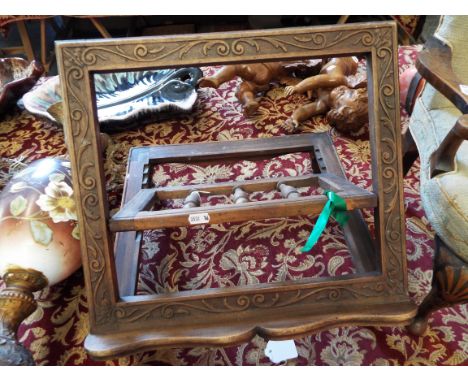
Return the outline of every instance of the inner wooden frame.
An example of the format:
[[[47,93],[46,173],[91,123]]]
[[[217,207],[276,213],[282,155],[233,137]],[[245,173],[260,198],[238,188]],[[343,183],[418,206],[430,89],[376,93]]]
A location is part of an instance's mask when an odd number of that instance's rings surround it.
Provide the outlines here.
[[[304,215],[318,215],[327,201],[326,195],[303,196],[291,199],[285,198],[269,201],[187,208],[161,210],[155,213],[142,212],[152,210],[155,201],[175,197],[184,198],[195,189],[199,191],[215,191],[214,194],[231,194],[233,188],[239,186],[248,193],[261,190],[267,192],[277,188],[279,182],[295,187],[313,185],[336,192],[345,199],[348,212],[348,222],[343,228],[344,237],[356,272],[353,277],[361,277],[373,275],[381,272],[381,259],[375,248],[369,229],[359,209],[376,207],[377,198],[375,194],[358,187],[347,180],[329,133],[322,132],[223,142],[208,142],[192,144],[177,144],[135,147],[131,148],[128,157],[127,175],[122,198],[122,208],[109,220],[109,229],[117,233],[114,247],[117,278],[121,299],[135,295],[138,281],[139,256],[142,243],[142,230],[149,229],[187,226],[190,213],[199,213],[203,211],[210,215],[210,223],[219,223]],[[262,159],[299,152],[310,156],[312,174],[302,176],[258,179],[249,181],[221,182],[208,184],[167,187],[157,187],[149,175],[157,165],[164,163],[213,163],[221,160],[228,163],[238,160],[251,160]],[[204,289],[205,296],[214,293],[220,293],[221,289],[217,288]],[[293,283],[307,283],[306,279],[278,283],[284,286]],[[179,297],[193,293],[193,291],[179,291]],[[230,291],[230,287],[224,287],[222,293]],[[255,288],[264,288],[262,283]],[[270,287],[275,283],[267,283]]]
[[[65,41],[56,43],[57,58],[64,102],[64,129],[71,161],[73,182],[81,234],[81,247],[89,310],[90,332],[85,342],[85,349],[95,358],[108,358],[161,346],[230,345],[246,341],[258,334],[266,338],[277,339],[298,337],[321,329],[348,324],[383,325],[402,325],[408,323],[417,311],[408,297],[406,259],[398,87],[397,28],[395,22],[383,22],[331,26],[140,38]],[[274,61],[351,55],[365,56],[367,63],[369,103],[369,117],[373,189],[378,201],[374,212],[377,247],[382,263],[381,274],[363,277],[270,286],[250,285],[217,292],[195,291],[188,296],[175,293],[150,296],[119,296],[112,239],[109,227],[109,215],[92,76],[97,72],[104,72],[251,62]]]

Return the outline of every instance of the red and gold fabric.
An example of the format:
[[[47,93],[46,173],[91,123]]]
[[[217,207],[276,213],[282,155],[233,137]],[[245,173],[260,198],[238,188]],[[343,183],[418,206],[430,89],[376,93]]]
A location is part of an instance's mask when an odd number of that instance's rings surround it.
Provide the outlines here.
[[[138,294],[259,283],[310,277],[345,275],[355,271],[338,224],[329,224],[311,253],[301,253],[300,249],[307,239],[316,217],[291,218],[211,226],[207,229],[183,228],[149,231],[145,233],[142,248]],[[223,348],[191,348],[161,349],[104,362],[95,362],[84,351],[83,342],[88,332],[88,312],[82,272],[78,271],[66,280],[37,294],[39,308],[20,326],[19,339],[32,351],[35,361],[40,365],[157,364],[186,365],[267,365],[271,363],[264,353],[266,341],[259,337],[241,345]],[[113,143],[107,148],[105,166],[110,203],[112,210],[118,206],[122,189],[128,151],[131,146],[244,139],[292,134],[284,122],[305,99],[300,96],[285,97],[283,87],[273,87],[260,101],[259,114],[246,119],[235,96],[237,82],[233,81],[215,89],[202,89],[193,113],[179,119],[153,123],[140,128],[112,135]],[[324,331],[296,340],[299,356],[287,364],[309,365],[468,365],[468,315],[467,304],[434,312],[430,319],[428,332],[422,337],[411,336],[404,328],[386,327],[343,327]],[[62,128],[24,112],[17,111],[6,116],[0,124],[0,186],[4,185],[11,174],[10,167],[44,157],[66,154]],[[152,175],[157,184],[187,184],[283,175],[294,176],[304,171],[310,164],[302,154],[292,154],[265,161],[203,166],[178,164],[157,167]],[[419,194],[419,161],[404,180],[409,284],[411,296],[418,304],[429,291],[432,277],[433,232],[424,214]],[[329,131],[348,178],[359,186],[370,188],[370,146],[366,135],[347,137],[330,128],[324,117],[317,117],[305,124],[300,132]],[[399,52],[400,72],[413,65],[418,47],[402,47]],[[364,212],[365,219],[371,224],[373,218],[370,212]],[[402,125],[408,124],[407,117],[402,110]]]

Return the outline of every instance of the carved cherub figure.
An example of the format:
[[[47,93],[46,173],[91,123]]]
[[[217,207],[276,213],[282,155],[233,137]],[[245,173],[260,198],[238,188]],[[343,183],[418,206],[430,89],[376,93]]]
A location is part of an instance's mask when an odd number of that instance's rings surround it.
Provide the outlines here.
[[[206,87],[217,88],[222,84],[235,78],[239,77],[243,80],[236,92],[236,97],[244,107],[244,112],[248,117],[255,113],[260,106],[255,96],[259,93],[267,91],[273,82],[277,82],[288,85],[299,83],[300,80],[294,77],[293,73],[295,69],[301,72],[308,71],[317,73],[321,64],[320,60],[312,60],[308,62],[293,63],[283,62],[275,62],[244,64],[228,65],[224,66],[216,73],[212,76],[208,76],[204,77],[199,80],[199,87]]]
[[[357,81],[352,76],[356,74],[358,66],[357,61],[354,57],[346,57],[342,58],[333,58],[325,65],[321,69],[319,74],[305,79],[299,83],[293,86],[286,86],[286,95],[308,93],[308,96],[314,99],[314,102],[309,103],[302,106],[295,110],[291,118],[291,122],[295,128],[302,122],[316,115],[327,113],[328,122],[340,131],[345,133],[358,131],[368,119],[368,101],[366,85],[366,81],[362,79]]]

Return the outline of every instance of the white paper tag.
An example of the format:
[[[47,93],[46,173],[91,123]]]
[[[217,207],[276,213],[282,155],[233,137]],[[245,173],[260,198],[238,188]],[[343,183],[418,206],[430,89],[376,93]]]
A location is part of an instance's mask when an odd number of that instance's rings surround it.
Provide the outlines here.
[[[286,360],[296,358],[298,355],[297,349],[295,345],[294,340],[288,340],[284,341],[268,341],[265,350],[265,355],[274,363],[279,363]]]
[[[188,218],[190,224],[194,225],[197,224],[205,224],[209,222],[210,221],[210,217],[208,213],[201,213],[199,214],[190,214]]]
[[[460,86],[460,90],[466,95],[468,95],[468,85],[458,85]]]

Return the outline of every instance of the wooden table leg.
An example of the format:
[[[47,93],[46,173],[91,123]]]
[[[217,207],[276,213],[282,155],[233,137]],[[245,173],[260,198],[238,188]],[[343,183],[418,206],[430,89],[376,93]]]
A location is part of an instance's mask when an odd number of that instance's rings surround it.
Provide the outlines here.
[[[417,315],[411,324],[408,328],[411,333],[415,335],[423,335],[426,330],[430,313],[438,309],[468,302],[468,264],[460,258],[436,235],[435,238],[435,247],[434,270],[432,285],[432,289],[419,307]]]
[[[33,61],[35,57],[28,32],[24,21],[22,20],[21,20],[16,22],[16,23],[22,43],[24,50],[29,61]]]
[[[103,25],[98,19],[91,17],[89,19],[93,24],[95,27],[101,34],[104,38],[112,38],[112,37],[105,27]]]

